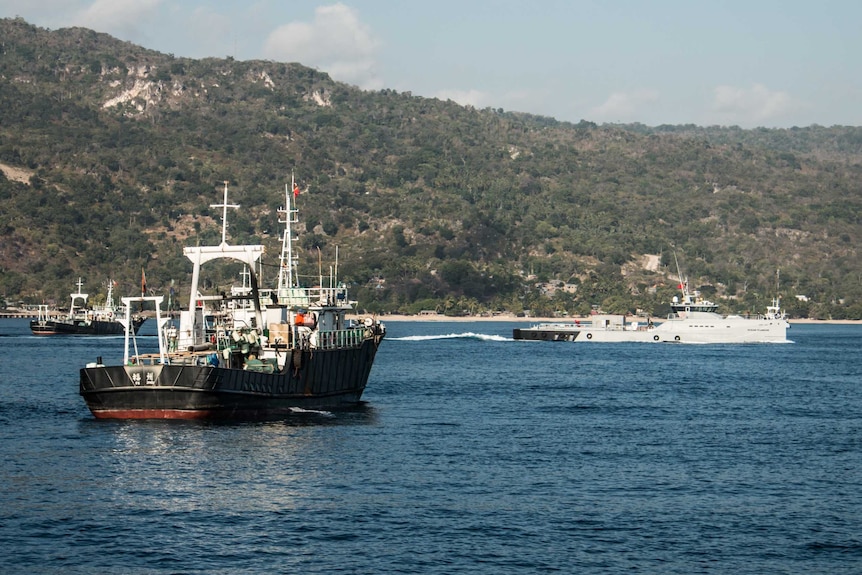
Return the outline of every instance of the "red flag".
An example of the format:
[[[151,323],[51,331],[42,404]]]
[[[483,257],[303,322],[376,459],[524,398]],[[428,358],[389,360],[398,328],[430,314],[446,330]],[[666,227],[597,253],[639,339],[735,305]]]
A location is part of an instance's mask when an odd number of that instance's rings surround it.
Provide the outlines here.
[[[681,282],[679,285],[678,283],[678,289],[682,290],[684,286],[683,285]]]
[[[298,186],[299,185],[295,185],[293,191],[294,197],[296,197],[300,194],[300,190]]]

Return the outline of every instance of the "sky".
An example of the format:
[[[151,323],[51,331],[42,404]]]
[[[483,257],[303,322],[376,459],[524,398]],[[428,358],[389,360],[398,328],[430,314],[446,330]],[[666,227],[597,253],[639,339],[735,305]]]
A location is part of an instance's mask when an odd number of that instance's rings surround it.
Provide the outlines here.
[[[713,125],[778,128],[843,125],[862,126],[862,6],[858,0],[443,0],[245,0],[0,0],[0,17],[20,17],[37,26],[53,30],[74,26],[86,27],[144,47],[179,57],[232,57],[236,59],[297,62],[329,74],[334,79],[368,90],[391,89],[476,107],[525,112],[571,122]]]

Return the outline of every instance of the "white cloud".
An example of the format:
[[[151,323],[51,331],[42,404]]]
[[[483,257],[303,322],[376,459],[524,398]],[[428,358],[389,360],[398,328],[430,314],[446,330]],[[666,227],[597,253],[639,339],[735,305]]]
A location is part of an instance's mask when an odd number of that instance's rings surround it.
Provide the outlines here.
[[[85,27],[128,40],[136,41],[142,37],[141,25],[158,11],[163,0],[96,0],[78,12],[72,19],[73,25]]]
[[[334,79],[354,84],[366,89],[377,89],[383,85],[376,73],[376,55],[381,43],[369,27],[360,20],[357,11],[341,3],[317,8],[312,22],[293,22],[280,26],[269,35],[264,44],[264,56],[279,61],[299,62],[304,65],[315,67],[330,74]]]
[[[743,126],[755,124],[760,124],[781,118],[798,107],[791,97],[786,92],[772,91],[762,84],[756,84],[747,89],[724,85],[715,88],[711,111],[719,122],[726,125],[735,124]]]
[[[200,55],[204,57],[209,56],[224,57],[228,55],[235,57],[240,57],[236,54],[237,44],[237,34],[244,32],[245,20],[238,22],[234,20],[228,15],[214,10],[207,6],[198,6],[193,9],[190,21],[183,21],[183,34],[195,44],[192,53]],[[178,19],[185,18],[178,14]]]
[[[616,92],[610,95],[604,103],[591,110],[592,117],[598,121],[617,122],[636,121],[649,115],[643,112],[644,107],[652,105],[659,99],[659,92],[649,89],[641,89],[630,92]]]

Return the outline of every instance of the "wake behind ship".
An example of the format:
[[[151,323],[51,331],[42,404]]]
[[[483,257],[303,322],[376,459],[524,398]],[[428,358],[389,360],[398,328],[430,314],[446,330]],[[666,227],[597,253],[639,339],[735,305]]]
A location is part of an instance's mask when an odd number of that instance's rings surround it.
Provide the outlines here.
[[[183,253],[194,263],[188,309],[181,312],[178,329],[161,316],[162,295],[123,299],[127,310],[123,365],[104,366],[100,359],[80,369],[80,393],[95,417],[121,419],[257,419],[287,414],[296,409],[328,409],[358,405],[368,380],[377,351],[385,335],[385,326],[371,317],[355,322],[345,318],[354,308],[345,288],[332,276],[327,287],[302,288],[298,286],[291,224],[296,222],[297,209],[291,208],[291,188],[286,188],[286,206],[279,212],[285,214],[280,271],[276,289],[260,290],[255,269],[264,250],[262,245],[228,245],[226,235],[228,206],[228,190],[225,182],[223,203],[215,207],[223,208],[221,245],[186,247]],[[230,294],[203,295],[198,291],[202,264],[220,260],[244,262],[251,285],[232,289]],[[139,354],[128,313],[133,302],[152,301],[157,311],[158,353]]]

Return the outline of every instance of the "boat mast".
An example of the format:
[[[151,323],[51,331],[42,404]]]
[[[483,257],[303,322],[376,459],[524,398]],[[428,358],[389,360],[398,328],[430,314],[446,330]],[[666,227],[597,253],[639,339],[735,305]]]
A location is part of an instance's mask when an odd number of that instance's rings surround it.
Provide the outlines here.
[[[240,206],[237,204],[228,204],[228,181],[224,181],[224,198],[222,204],[211,204],[210,208],[223,208],[222,225],[222,245],[227,245],[226,237],[227,221],[227,209],[230,208],[238,209]]]
[[[780,268],[776,268],[776,297],[773,298],[772,305],[769,309],[774,315],[777,318],[781,317],[780,290]]]
[[[279,218],[279,223],[285,224],[283,235],[277,289],[279,296],[287,295],[287,290],[298,286],[298,276],[297,272],[298,256],[294,255],[292,247],[294,239],[292,232],[292,223],[298,223],[298,210],[291,206],[291,195],[298,196],[298,189],[292,172],[290,186],[285,185],[285,207],[278,210],[279,214],[283,215],[283,219]]]
[[[674,251],[674,257],[677,269],[678,276],[679,282],[679,288],[683,294],[683,299],[684,303],[690,302],[690,295],[688,290],[688,286],[687,279],[683,279],[675,250]]]
[[[109,279],[108,282],[106,300],[105,307],[110,310],[114,310],[114,302],[112,293],[113,285],[113,280]]]
[[[75,310],[75,303],[77,299],[81,299],[82,301],[81,307],[83,308],[87,306],[88,294],[81,291],[83,286],[82,278],[80,276],[76,285],[78,289],[76,293],[71,294],[71,300],[69,314],[69,318],[73,317]]]

